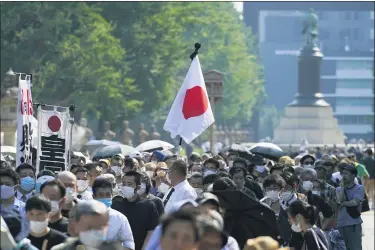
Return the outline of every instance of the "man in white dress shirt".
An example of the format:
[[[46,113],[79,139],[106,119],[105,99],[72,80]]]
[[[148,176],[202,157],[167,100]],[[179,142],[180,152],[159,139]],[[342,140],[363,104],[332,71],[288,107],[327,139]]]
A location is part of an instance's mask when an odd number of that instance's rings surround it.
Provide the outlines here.
[[[124,249],[129,250],[135,250],[135,245],[133,235],[129,222],[126,216],[116,210],[110,208],[112,204],[113,190],[113,184],[109,176],[99,176],[94,182],[92,186],[93,194],[94,199],[103,203],[109,208],[109,225],[106,237],[106,240],[111,241],[117,241],[121,242]]]
[[[172,186],[163,197],[163,202],[165,209],[165,213],[168,213],[171,208],[177,202],[184,200],[190,199],[195,200],[197,197],[196,191],[194,189],[189,183],[186,178],[187,174],[188,164],[181,160],[176,160],[171,166],[168,171],[167,176],[170,180],[171,186]]]
[[[76,197],[81,200],[91,200],[92,198],[92,191],[90,191],[89,182],[89,178],[88,171],[87,169],[83,167],[79,167],[75,172],[75,174],[77,178],[77,195]]]

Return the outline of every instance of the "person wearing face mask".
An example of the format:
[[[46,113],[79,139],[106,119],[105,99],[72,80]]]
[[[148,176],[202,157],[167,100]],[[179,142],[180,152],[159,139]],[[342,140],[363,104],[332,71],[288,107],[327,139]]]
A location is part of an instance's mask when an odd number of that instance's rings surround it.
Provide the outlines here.
[[[238,158],[238,154],[235,152],[229,152],[229,153],[226,159],[227,164],[229,168],[233,167],[233,163],[236,158]]]
[[[203,163],[204,173],[204,177],[212,174],[216,174],[217,172],[220,168],[220,164],[217,160],[213,158],[209,158]]]
[[[51,203],[44,195],[35,195],[29,198],[26,204],[26,211],[29,222],[30,229],[30,233],[28,237],[32,244],[39,249],[43,249],[43,247],[46,243],[46,249],[50,249],[55,245],[63,243],[68,237],[62,233],[50,228],[48,225],[51,214]]]
[[[289,172],[283,172],[280,176],[285,180],[285,186],[280,193],[279,201],[280,203],[280,210],[278,218],[279,228],[281,228],[284,230],[280,230],[280,235],[283,241],[283,246],[288,246],[290,242],[292,234],[291,228],[289,224],[287,213],[286,211],[291,203],[297,200],[301,200],[306,201],[307,197],[303,194],[298,193],[297,190],[299,180],[296,175]]]
[[[316,250],[325,249],[329,249],[329,244],[327,239],[324,233],[320,228],[315,225],[318,219],[318,212],[316,208],[300,200],[297,200],[290,204],[287,210],[288,215],[291,227],[293,231],[302,235],[303,234],[302,239],[300,243],[300,248],[293,248],[296,249]]]
[[[265,193],[265,197],[259,201],[268,205],[275,213],[278,217],[278,215],[280,211],[280,204],[279,199],[281,190],[285,187],[285,182],[283,178],[279,175],[270,175],[265,178],[263,185]]]
[[[193,172],[189,180],[189,184],[193,187],[196,192],[198,197],[203,193],[203,174],[202,176],[201,172]]]
[[[106,205],[109,209],[109,219],[108,228],[106,236],[106,240],[111,241],[120,241],[125,250],[134,250],[135,246],[134,243],[133,234],[131,230],[129,222],[126,216],[114,209],[110,208],[112,204],[113,190],[113,186],[111,182],[107,179],[103,177],[98,177],[93,184],[93,195],[94,199],[101,202]]]
[[[167,175],[167,179],[170,178],[171,187],[168,191],[163,198],[163,202],[166,213],[170,209],[173,204],[177,202],[182,200],[191,199],[195,200],[198,197],[193,187],[189,183],[186,178],[187,178],[187,167],[188,169],[187,163],[181,160],[176,160],[169,169]]]
[[[137,192],[140,197],[144,199],[148,199],[152,201],[155,205],[160,216],[164,214],[164,206],[161,198],[158,197],[151,194],[150,191],[151,185],[151,181],[147,173],[143,172],[142,175],[141,185],[138,191]]]
[[[124,157],[122,154],[118,154],[113,156],[110,162],[110,168],[113,172],[114,171],[116,177],[116,181],[117,183],[121,183],[122,170],[124,162]]]
[[[304,168],[308,168],[312,169],[314,168],[315,158],[314,156],[307,154],[308,155],[304,155],[300,160],[300,165]]]
[[[89,190],[88,171],[86,168],[82,167],[81,167],[76,170],[75,174],[77,178],[77,195],[76,197],[81,200],[91,200],[92,198],[92,191]]]
[[[59,181],[55,179],[55,180],[45,182],[41,187],[41,192],[45,197],[51,201],[51,214],[49,222],[49,227],[62,233],[67,234],[68,230],[68,219],[62,215],[60,207],[64,204],[65,200],[66,190],[63,184]]]
[[[36,182],[35,181],[35,168],[27,163],[23,163],[17,167],[16,172],[19,174],[20,178],[20,184],[16,192],[16,197],[20,200],[24,202],[26,202],[28,198],[29,198],[35,193],[34,190]]]
[[[340,186],[336,188],[338,211],[337,225],[341,236],[344,240],[347,249],[362,249],[362,224],[363,222],[361,218],[362,203],[364,199],[365,191],[364,186],[355,183],[354,181],[358,173],[356,167],[351,164],[345,164],[341,164],[343,180],[340,182]]]
[[[154,229],[158,224],[159,218],[159,214],[155,205],[151,200],[142,198],[140,196],[137,192],[141,186],[142,175],[135,171],[128,171],[123,177],[123,184],[121,190],[123,198],[121,199],[113,199],[111,208],[117,210],[128,218],[133,234],[135,245],[135,250],[141,250],[144,242],[147,237],[151,234]]]
[[[58,174],[57,179],[62,182],[66,189],[65,200],[61,207],[61,212],[64,217],[69,218],[69,213],[72,209],[78,202],[78,199],[76,198],[77,184],[77,177],[72,173],[68,171],[63,171]]]
[[[10,168],[6,168],[8,169],[0,169],[0,183],[1,187],[0,204],[0,210],[1,214],[4,211],[10,209],[8,210],[14,209],[18,211],[22,214],[25,214],[25,203],[21,201],[15,197],[15,191],[18,187],[19,183],[19,176],[16,171]]]
[[[167,178],[167,173],[168,169],[165,163],[164,162],[156,164],[156,170],[155,168],[154,176],[152,179],[152,186],[153,186],[150,192],[152,194],[160,198],[163,198],[165,193],[169,190],[170,186],[170,182]]]
[[[79,236],[70,238],[65,242],[61,244],[54,246],[51,250],[70,250],[85,249],[89,250],[94,249],[105,249],[101,247],[106,244],[106,235],[108,230],[109,222],[109,210],[107,206],[103,203],[96,200],[88,200],[79,202],[75,208],[72,220],[73,220],[75,225],[74,228],[75,234]],[[112,249],[118,249],[116,248],[109,248]]]

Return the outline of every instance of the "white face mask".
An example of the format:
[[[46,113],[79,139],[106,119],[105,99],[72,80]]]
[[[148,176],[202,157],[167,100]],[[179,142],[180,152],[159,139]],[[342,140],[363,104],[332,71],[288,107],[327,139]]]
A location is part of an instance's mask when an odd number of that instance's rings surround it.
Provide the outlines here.
[[[146,171],[146,173],[149,177],[151,180],[153,178],[154,172],[152,171]]]
[[[66,196],[65,194],[66,199],[65,203],[68,204],[72,202],[75,196],[75,192],[73,188],[68,187],[67,189],[66,187]]]
[[[268,191],[266,192],[266,196],[273,201],[277,201],[279,196],[279,192],[277,191],[271,190],[273,191]]]
[[[314,169],[314,165],[308,164],[310,165],[303,165],[302,167],[306,169]]]
[[[203,192],[204,191],[200,188],[194,188],[195,191],[198,196],[202,194]]]
[[[140,195],[143,195],[145,193],[146,189],[146,184],[145,183],[141,183],[140,189],[136,192]]]
[[[46,221],[32,221],[34,220],[29,221],[30,228],[31,232],[38,234],[39,234],[45,231],[48,225],[48,219],[44,220]]]
[[[319,195],[320,197],[321,193],[321,192],[317,190],[312,190],[312,193],[316,195]]]
[[[121,193],[122,197],[127,198],[125,199],[130,199],[134,197],[135,194],[134,189],[134,188],[126,186],[123,186],[121,189]]]
[[[313,182],[309,181],[303,181],[303,185],[302,186],[305,191],[309,191],[312,190],[313,186]]]
[[[164,194],[168,191],[170,187],[166,184],[165,183],[161,183],[158,188],[158,191]]]
[[[51,214],[53,215],[57,215],[55,214],[59,213],[60,209],[59,206],[59,201],[51,201]]]
[[[294,223],[293,223],[291,227],[292,231],[297,232],[295,233],[300,233],[302,230],[300,226]]]
[[[146,168],[145,167],[141,167],[140,170],[142,172],[146,172]]]
[[[105,242],[106,233],[102,230],[87,230],[89,231],[84,231],[79,233],[79,239],[86,247],[97,248],[104,240]]]
[[[285,191],[287,192],[283,192],[280,196],[280,199],[285,202],[288,202],[293,197],[294,193],[290,191]]]
[[[228,161],[228,167],[233,167],[233,162],[235,161]]]
[[[80,192],[82,192],[86,190],[88,186],[88,181],[84,180],[77,180],[77,185],[79,193]]]
[[[206,170],[204,173],[204,177],[205,177],[212,174],[216,174],[216,171],[210,170]]]
[[[121,167],[119,166],[111,166],[111,168],[115,173],[116,176],[121,176],[122,172]]]

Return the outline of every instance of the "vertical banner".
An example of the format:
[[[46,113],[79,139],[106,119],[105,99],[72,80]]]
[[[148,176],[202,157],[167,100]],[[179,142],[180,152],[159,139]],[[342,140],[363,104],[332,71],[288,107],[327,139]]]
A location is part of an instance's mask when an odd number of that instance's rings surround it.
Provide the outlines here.
[[[55,173],[65,171],[68,163],[68,153],[70,149],[70,134],[71,126],[69,123],[70,119],[69,108],[58,107],[65,110],[62,112],[57,111],[57,107],[53,105],[53,110],[43,110],[41,105],[38,108],[38,145],[37,168],[37,173],[45,169],[50,170]]]
[[[32,164],[32,157],[31,152],[33,133],[34,134],[32,120],[33,122],[33,107],[31,91],[31,84],[30,75],[26,75],[25,80],[22,80],[20,75],[18,80],[19,84],[19,88],[17,110],[17,141],[16,146],[17,150],[16,163],[16,167],[23,163],[27,163]]]

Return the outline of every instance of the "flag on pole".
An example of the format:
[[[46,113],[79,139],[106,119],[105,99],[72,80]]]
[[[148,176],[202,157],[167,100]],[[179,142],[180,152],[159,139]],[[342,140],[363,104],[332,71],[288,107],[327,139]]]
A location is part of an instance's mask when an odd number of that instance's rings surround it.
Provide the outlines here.
[[[53,110],[43,110],[41,106],[39,106],[38,111],[38,145],[37,168],[37,173],[45,169],[50,170],[55,173],[65,171],[68,164],[68,156],[70,148],[70,144],[69,140],[70,136],[71,124],[69,123],[70,119],[69,108],[67,108],[62,112],[57,111],[57,107],[53,105]]]
[[[26,79],[22,80],[20,75],[18,80],[19,84],[18,95],[17,118],[17,141],[16,146],[17,150],[16,161],[17,168],[20,164],[25,163],[32,165],[32,155],[31,150],[33,142],[32,143],[33,134],[37,133],[33,129],[33,107],[31,91],[31,82],[30,75],[26,75]]]
[[[178,93],[173,103],[163,128],[167,131],[171,133],[171,137],[174,138],[178,135],[188,144],[206,130],[215,121],[209,100],[202,72],[198,56],[195,56],[192,62],[188,72]]]

